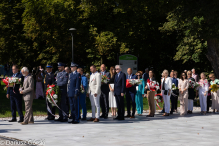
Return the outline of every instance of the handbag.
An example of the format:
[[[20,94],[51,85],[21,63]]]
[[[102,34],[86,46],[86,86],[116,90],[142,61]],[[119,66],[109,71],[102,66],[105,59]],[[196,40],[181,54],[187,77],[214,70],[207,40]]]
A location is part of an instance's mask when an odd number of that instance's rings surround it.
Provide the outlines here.
[[[164,95],[167,95],[168,90],[165,90],[164,93]]]

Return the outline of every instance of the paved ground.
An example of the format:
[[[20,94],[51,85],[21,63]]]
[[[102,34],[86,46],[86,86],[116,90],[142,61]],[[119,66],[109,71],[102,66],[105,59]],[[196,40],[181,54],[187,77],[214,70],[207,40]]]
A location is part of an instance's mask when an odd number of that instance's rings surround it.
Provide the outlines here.
[[[208,146],[215,146],[219,144],[219,114],[210,113],[206,115],[199,115],[197,110],[194,114],[185,116],[179,116],[179,114],[175,114],[168,117],[164,117],[160,114],[158,114],[153,118],[146,118],[145,115],[148,113],[144,113],[144,116],[136,116],[136,119],[127,119],[124,121],[114,121],[111,117],[107,120],[101,119],[100,123],[86,122],[82,122],[77,125],[65,123],[53,122],[43,120],[43,117],[37,119],[33,125],[21,125],[18,123],[10,123],[7,121],[1,120],[0,123],[0,141],[5,141],[4,137],[1,140],[1,136],[11,137],[21,140],[35,142],[34,144],[39,144],[41,141],[41,145],[56,146],[54,145],[61,146],[59,145],[68,146],[86,146],[90,145],[101,146],[118,146],[122,145],[127,146],[146,146],[144,145],[161,146],[181,145],[188,146],[199,146],[203,145]]]

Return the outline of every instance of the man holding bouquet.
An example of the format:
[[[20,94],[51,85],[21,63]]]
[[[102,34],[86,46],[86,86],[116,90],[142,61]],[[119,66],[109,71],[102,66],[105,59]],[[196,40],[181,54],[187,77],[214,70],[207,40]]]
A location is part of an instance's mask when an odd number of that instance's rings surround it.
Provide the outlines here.
[[[132,87],[126,88],[126,93],[127,109],[127,116],[124,117],[128,118],[135,118],[136,105],[135,101],[136,89],[136,85],[132,85]],[[132,75],[132,70],[133,69],[129,68],[127,70],[128,76],[127,74],[126,79],[130,80],[131,79],[137,79],[137,76],[133,74]],[[132,103],[132,116],[130,110],[131,109],[130,100]]]
[[[107,119],[108,118],[109,106],[109,89],[108,82],[106,79],[104,83],[102,80],[101,85],[101,91],[100,102],[100,106],[102,111],[102,115],[99,117],[102,118]],[[104,78],[110,79],[110,73],[106,71],[106,67],[105,64],[102,64],[101,67],[101,73],[102,79],[104,75],[106,77]]]
[[[12,116],[12,120],[8,121],[10,122],[14,122],[18,121],[16,119],[16,107],[18,112],[18,113],[20,117],[19,123],[22,122],[23,122],[24,116],[23,117],[22,106],[22,96],[19,91],[20,84],[15,84],[15,86],[13,87],[8,87],[7,92],[6,98],[7,96],[8,100],[10,96],[10,101]],[[19,72],[18,71],[18,67],[17,65],[13,65],[12,68],[13,76],[11,77],[14,77],[21,78],[22,80],[21,84],[23,82],[23,77],[21,73]]]

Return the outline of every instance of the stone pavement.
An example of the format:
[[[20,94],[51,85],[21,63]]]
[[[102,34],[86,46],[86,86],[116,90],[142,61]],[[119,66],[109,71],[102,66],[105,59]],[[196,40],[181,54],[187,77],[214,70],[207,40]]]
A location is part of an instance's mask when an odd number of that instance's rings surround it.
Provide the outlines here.
[[[157,112],[155,117],[151,118],[145,118],[146,113],[142,116],[138,116],[134,119],[127,119],[124,121],[114,121],[111,116],[109,119],[101,119],[99,123],[83,121],[79,124],[70,124],[44,120],[39,118],[35,120],[35,124],[31,125],[21,125],[18,123],[9,123],[8,121],[0,120],[0,142],[2,141],[1,136],[10,137],[26,141],[34,141],[33,145],[37,144],[49,146],[88,146],[92,145],[97,146],[143,146],[147,145],[156,146],[176,146],[180,145],[189,146],[215,146],[219,144],[219,114],[208,113],[207,115],[200,115],[198,110],[195,113],[190,115],[182,116],[175,114],[168,117],[164,117]],[[88,117],[92,116],[89,112]]]

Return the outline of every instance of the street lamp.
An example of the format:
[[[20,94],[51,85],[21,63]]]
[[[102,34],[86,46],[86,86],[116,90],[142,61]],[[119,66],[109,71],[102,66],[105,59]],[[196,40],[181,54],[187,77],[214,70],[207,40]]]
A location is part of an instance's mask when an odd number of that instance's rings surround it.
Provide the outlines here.
[[[73,31],[77,30],[74,28],[70,28],[69,30],[71,34],[72,38],[72,63],[74,61],[73,56]]]

